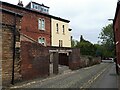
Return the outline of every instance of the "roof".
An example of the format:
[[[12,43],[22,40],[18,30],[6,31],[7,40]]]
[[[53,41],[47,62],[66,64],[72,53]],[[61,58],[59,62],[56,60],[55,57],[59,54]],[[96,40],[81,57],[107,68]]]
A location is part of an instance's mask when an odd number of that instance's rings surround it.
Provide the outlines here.
[[[40,4],[32,1],[28,3],[25,7],[26,7],[32,3],[39,4],[37,5],[43,6],[47,8],[48,8],[50,7],[43,5],[45,4]]]
[[[15,15],[15,14],[20,17],[23,17],[23,15],[19,13],[17,13],[13,11],[7,9],[1,8],[0,7],[0,12],[5,12],[10,14]]]
[[[39,4],[37,5],[43,6],[48,8],[50,7],[43,5],[45,4],[40,4],[32,1],[32,3]]]
[[[58,17],[48,14],[42,13],[38,11],[33,10],[20,6],[11,4],[6,2],[0,1],[0,3],[4,4],[5,5],[9,6],[23,10],[29,11],[34,13],[38,13],[38,14],[46,16],[52,18],[63,21],[69,23],[71,21]]]
[[[113,22],[113,27],[115,24],[116,20],[118,13],[118,12],[120,8],[120,1],[118,1],[116,9],[115,16]]]

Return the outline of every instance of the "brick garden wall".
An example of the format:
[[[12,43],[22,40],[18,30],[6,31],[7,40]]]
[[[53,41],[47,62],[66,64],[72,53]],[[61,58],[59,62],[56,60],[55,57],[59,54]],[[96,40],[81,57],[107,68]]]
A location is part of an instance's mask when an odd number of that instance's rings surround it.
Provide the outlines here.
[[[21,41],[21,72],[22,78],[23,80],[27,80],[40,77],[45,77],[49,75],[49,50],[48,52],[47,48],[44,47],[37,43],[34,43],[26,41]]]
[[[100,64],[101,60],[101,58],[99,57],[86,56],[84,55],[85,56],[81,55],[80,59],[81,57],[81,62],[80,66],[81,68],[91,66],[96,64]]]
[[[72,52],[69,58],[70,58],[69,61],[69,68],[73,70],[75,69],[79,69],[81,64],[80,53],[80,49],[76,48],[74,48],[73,47]]]

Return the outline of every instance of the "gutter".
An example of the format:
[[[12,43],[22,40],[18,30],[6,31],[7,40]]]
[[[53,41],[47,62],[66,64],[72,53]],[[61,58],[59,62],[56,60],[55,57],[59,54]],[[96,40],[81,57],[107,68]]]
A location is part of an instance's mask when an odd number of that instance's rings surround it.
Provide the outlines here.
[[[16,38],[16,18],[17,16],[15,12],[14,16],[15,16],[14,20],[14,24],[13,37],[13,59],[12,72],[12,79],[11,84],[15,85],[14,84],[14,70],[15,58],[15,50]]]

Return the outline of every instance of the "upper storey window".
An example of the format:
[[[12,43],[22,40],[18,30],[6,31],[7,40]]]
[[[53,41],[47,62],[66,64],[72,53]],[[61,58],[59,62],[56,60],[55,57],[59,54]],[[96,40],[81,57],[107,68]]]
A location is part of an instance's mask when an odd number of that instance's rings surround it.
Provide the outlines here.
[[[45,20],[43,19],[38,19],[38,29],[41,30],[45,30]]]
[[[39,4],[35,2],[31,2],[25,7],[31,9],[36,10],[43,13],[49,14],[49,7],[48,7],[43,4]]]
[[[39,10],[38,5],[34,4],[33,5],[33,9]]]
[[[59,31],[58,22],[56,25],[56,30],[58,34]]]

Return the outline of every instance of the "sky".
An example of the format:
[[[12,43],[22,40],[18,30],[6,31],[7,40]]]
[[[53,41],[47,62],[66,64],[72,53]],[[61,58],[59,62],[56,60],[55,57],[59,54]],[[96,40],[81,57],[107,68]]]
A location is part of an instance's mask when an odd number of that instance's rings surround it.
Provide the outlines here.
[[[70,20],[69,26],[72,30],[71,34],[75,40],[79,40],[80,36],[83,35],[84,39],[85,39],[93,43],[97,43],[99,39],[98,38],[101,31],[103,27],[107,26],[108,24],[112,23],[112,21],[108,21],[108,19],[114,19],[117,3],[118,0],[32,0],[33,1],[42,4],[42,3],[47,6],[50,7],[49,13],[54,16],[60,17],[65,19]],[[17,4],[19,0],[0,0],[6,2],[13,4]],[[25,7],[31,0],[22,0]]]

